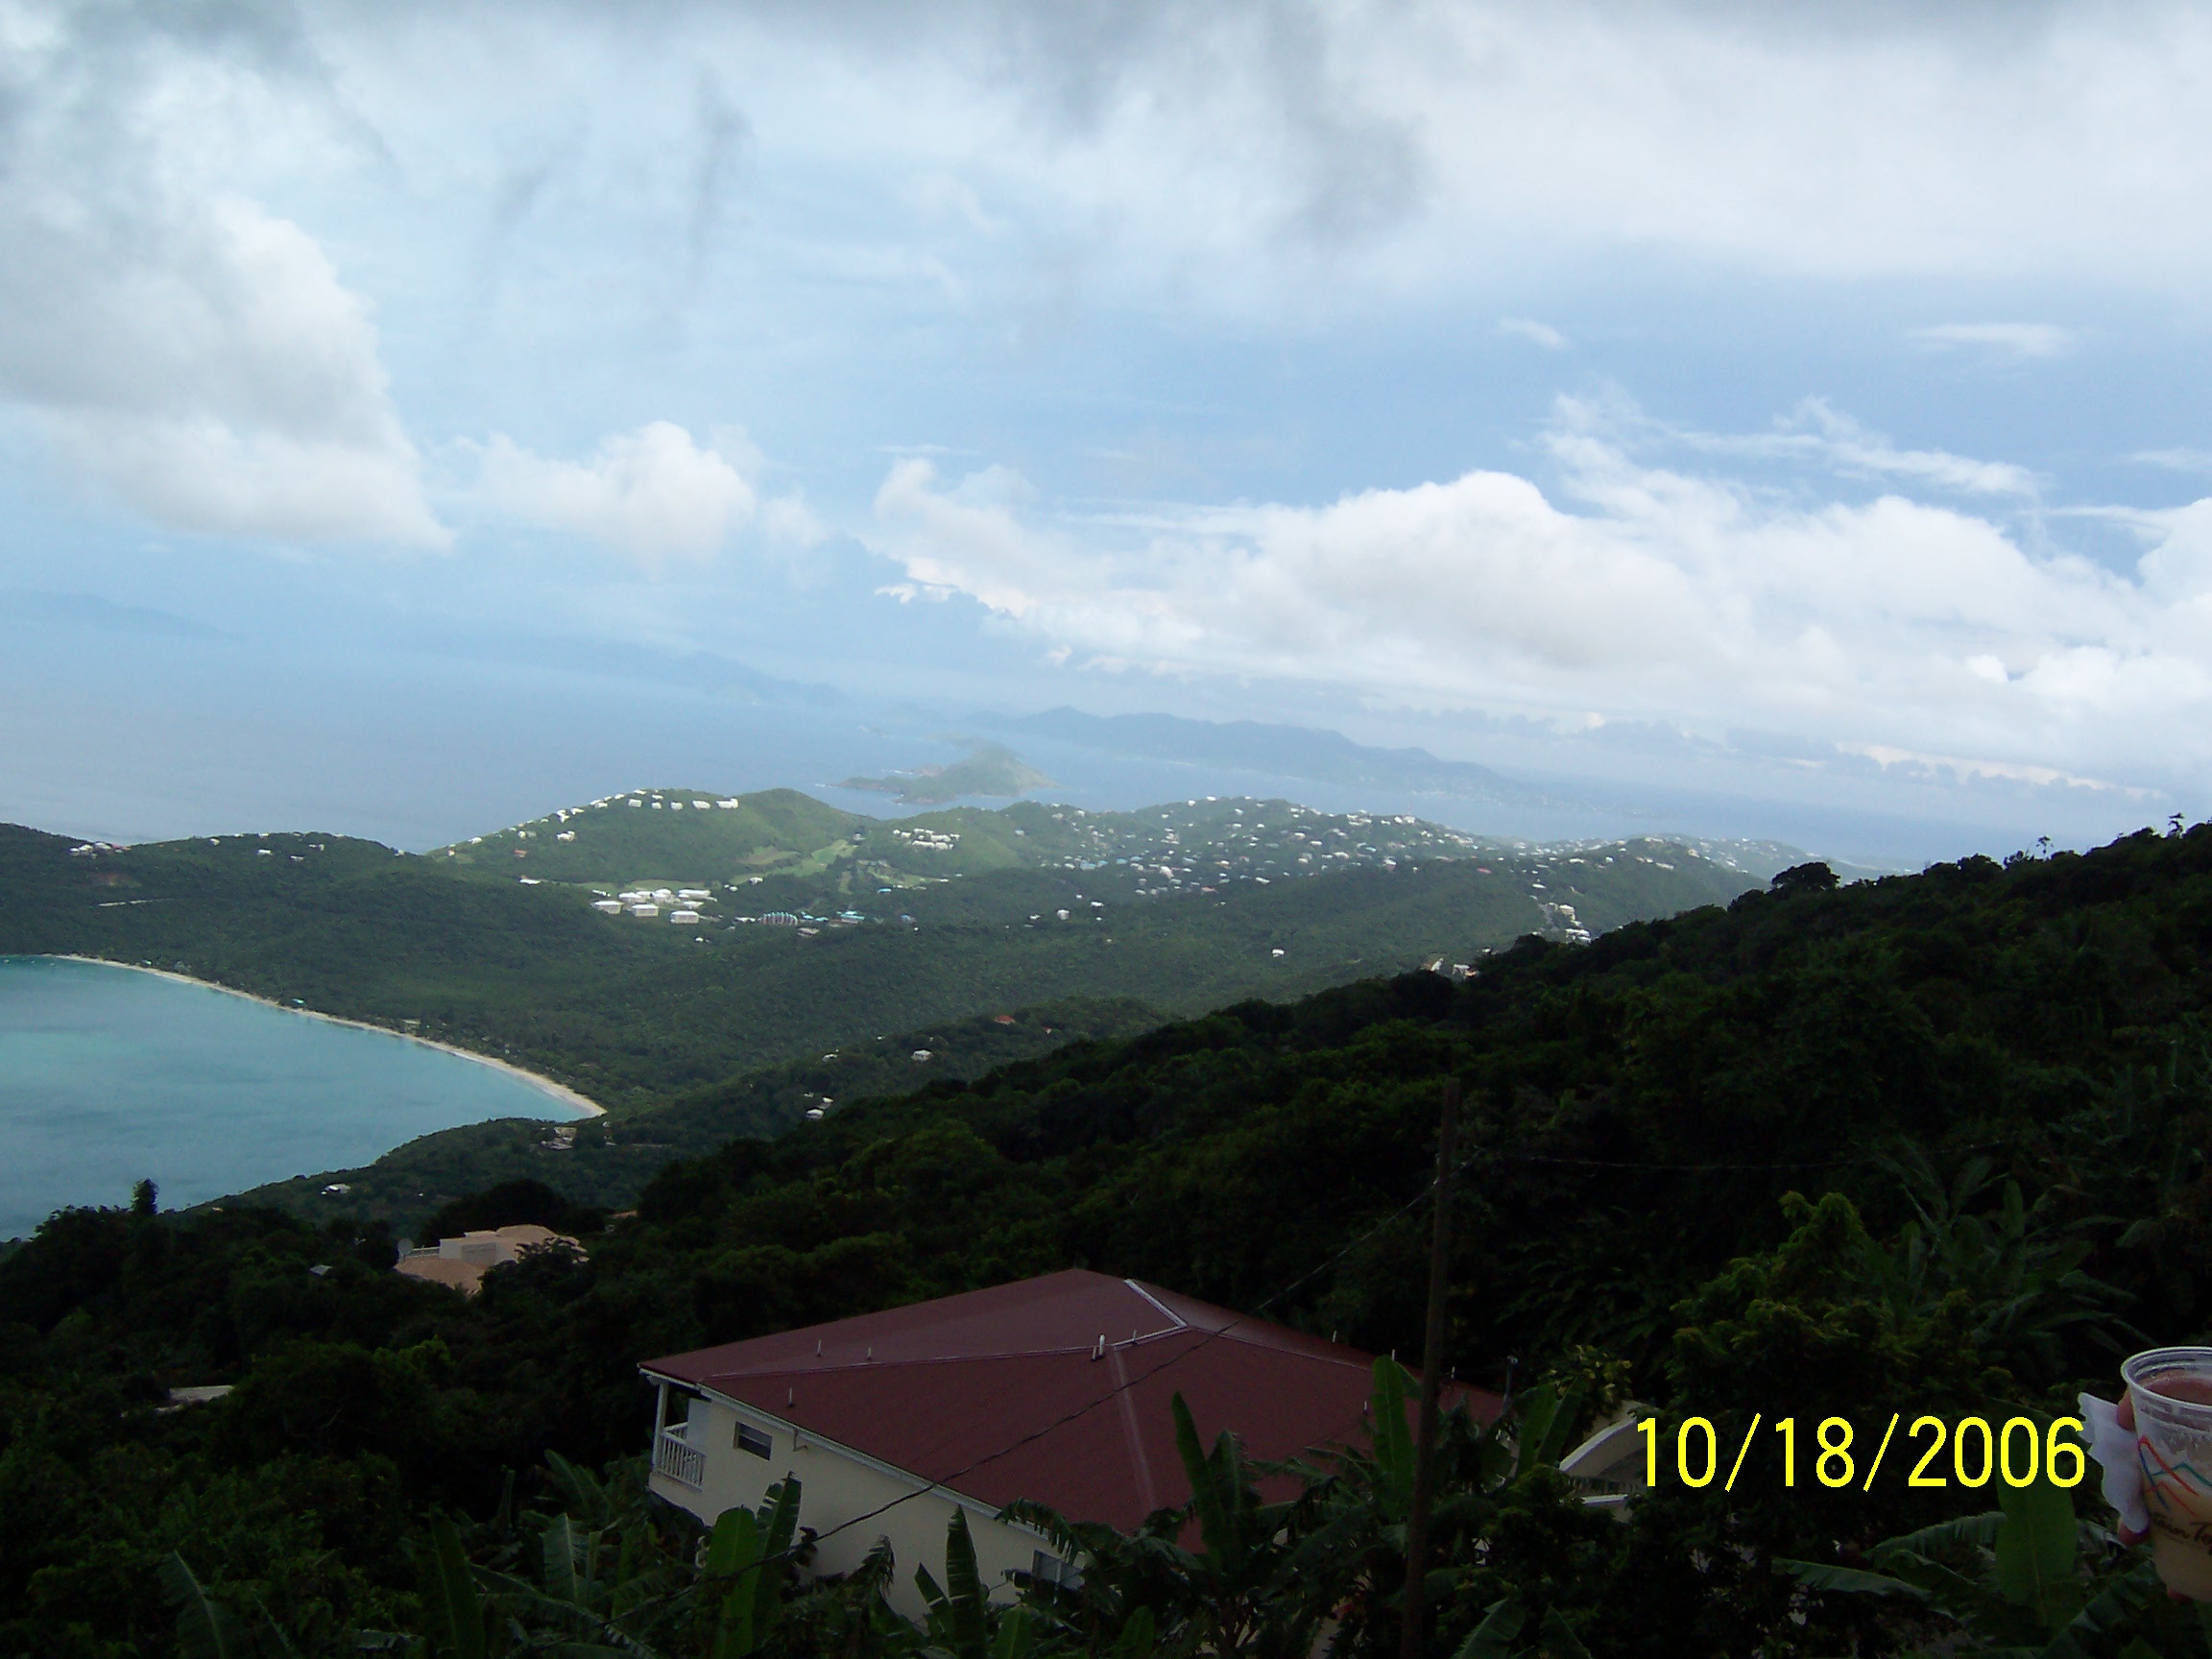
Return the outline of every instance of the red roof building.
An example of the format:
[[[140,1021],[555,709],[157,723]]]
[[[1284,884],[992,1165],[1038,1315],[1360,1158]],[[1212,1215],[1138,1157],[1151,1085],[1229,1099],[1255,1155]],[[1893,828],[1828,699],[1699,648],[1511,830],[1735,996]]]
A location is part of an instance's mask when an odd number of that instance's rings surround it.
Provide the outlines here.
[[[788,1472],[802,1480],[802,1524],[823,1535],[818,1570],[847,1572],[883,1536],[892,1539],[902,1586],[919,1563],[937,1571],[952,1505],[965,1506],[988,1580],[1013,1570],[1057,1572],[1036,1535],[993,1520],[998,1510],[1019,1497],[1044,1503],[1072,1519],[1132,1528],[1156,1509],[1187,1503],[1190,1494],[1175,1446],[1169,1401],[1180,1391],[1205,1442],[1229,1428],[1253,1457],[1274,1459],[1360,1439],[1371,1383],[1370,1355],[1134,1281],[1074,1270],[645,1363],[640,1370],[661,1387],[653,1488],[709,1522],[733,1504],[757,1505],[766,1487]],[[1487,1421],[1502,1407],[1497,1397],[1455,1386],[1447,1392]]]

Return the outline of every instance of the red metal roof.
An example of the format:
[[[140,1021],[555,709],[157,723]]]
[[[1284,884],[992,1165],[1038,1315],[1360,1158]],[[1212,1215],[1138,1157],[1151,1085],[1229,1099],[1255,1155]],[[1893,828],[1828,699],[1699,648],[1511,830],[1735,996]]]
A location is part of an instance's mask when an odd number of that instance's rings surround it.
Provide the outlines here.
[[[647,1362],[642,1371],[738,1400],[773,1417],[995,1506],[1028,1497],[1070,1517],[1131,1528],[1156,1508],[1185,1503],[1190,1495],[1174,1444],[1170,1398],[1181,1391],[1206,1445],[1224,1428],[1237,1431],[1251,1457],[1275,1459],[1358,1438],[1372,1381],[1370,1355],[1134,1281],[1074,1270]],[[1446,1404],[1463,1400],[1486,1422],[1503,1407],[1496,1396],[1454,1384]]]

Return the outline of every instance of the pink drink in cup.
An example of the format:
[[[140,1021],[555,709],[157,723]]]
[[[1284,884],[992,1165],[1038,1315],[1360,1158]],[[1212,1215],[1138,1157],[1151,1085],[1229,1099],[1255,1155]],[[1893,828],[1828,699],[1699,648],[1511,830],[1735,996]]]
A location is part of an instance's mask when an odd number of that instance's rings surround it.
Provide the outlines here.
[[[2132,1356],[2122,1368],[2135,1418],[2137,1451],[2157,1571],[2169,1590],[2193,1599],[2212,1601],[2212,1348],[2165,1348]]]

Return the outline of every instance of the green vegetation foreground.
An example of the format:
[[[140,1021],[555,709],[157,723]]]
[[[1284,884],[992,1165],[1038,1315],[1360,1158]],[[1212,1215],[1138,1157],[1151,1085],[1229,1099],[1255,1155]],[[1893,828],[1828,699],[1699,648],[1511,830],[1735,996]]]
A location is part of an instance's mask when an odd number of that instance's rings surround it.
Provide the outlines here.
[[[1382,1352],[1416,1348],[1438,1086],[1457,1075],[1469,1100],[1451,1311],[1457,1370],[1521,1398],[1515,1451],[1461,1425],[1449,1439],[1429,1652],[1885,1654],[1913,1650],[2204,1654],[2202,1632],[2109,1534],[2094,1485],[1910,1489],[1895,1467],[1868,1489],[1811,1479],[1813,1424],[2063,1415],[2080,1385],[2111,1394],[2123,1352],[2203,1337],[2212,1298],[2212,825],[2044,860],[1971,861],[1834,891],[1815,867],[1719,909],[1623,927],[1582,949],[1525,942],[1462,987],[1423,973],[1223,1013],[881,1101],[664,1170],[632,1221],[588,1238],[589,1261],[549,1254],[493,1273],[473,1303],[391,1274],[388,1234],[243,1211],[182,1219],[124,1212],[65,1213],[0,1265],[0,1652],[156,1653],[223,1614],[311,1651],[355,1651],[361,1630],[413,1632],[443,1653],[640,1642],[665,1651],[890,1652],[926,1639],[886,1625],[865,1581],[793,1601],[731,1536],[707,1552],[634,1491],[650,1411],[635,1360],[1075,1264],[1146,1278],[1218,1302],[1270,1312]],[[1339,1615],[1342,1652],[1391,1650],[1403,1531],[1388,1444],[1320,1466],[1291,1510],[1253,1509],[1235,1455],[1198,1422],[1189,1441],[1209,1468],[1195,1533],[1168,1515],[1135,1538],[1086,1535],[1095,1571],[1077,1597],[1035,1586],[1019,1619],[962,1600],[957,1559],[884,1565],[944,1586],[939,1651],[1303,1652],[1319,1612]],[[1704,1416],[1731,1454],[1757,1413],[1801,1426],[1794,1485],[1770,1455],[1728,1491],[1666,1478],[1621,1527],[1582,1507],[1545,1458],[1625,1394],[1654,1404],[1670,1462],[1681,1420]],[[161,1411],[170,1386],[235,1382],[217,1404]],[[547,1575],[589,1556],[589,1587]]]

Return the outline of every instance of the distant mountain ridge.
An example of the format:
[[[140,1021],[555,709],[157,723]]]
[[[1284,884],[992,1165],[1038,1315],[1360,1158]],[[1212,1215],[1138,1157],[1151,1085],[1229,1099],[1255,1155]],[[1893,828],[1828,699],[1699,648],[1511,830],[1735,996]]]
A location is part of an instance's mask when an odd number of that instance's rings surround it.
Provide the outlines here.
[[[1478,763],[1442,759],[1418,747],[1388,749],[1360,744],[1334,731],[1251,721],[1216,722],[1155,713],[1099,716],[1064,707],[1030,716],[979,715],[975,719],[1003,733],[1026,733],[1125,757],[1239,768],[1277,777],[1520,805],[1564,805],[1549,795],[1514,781]]]

